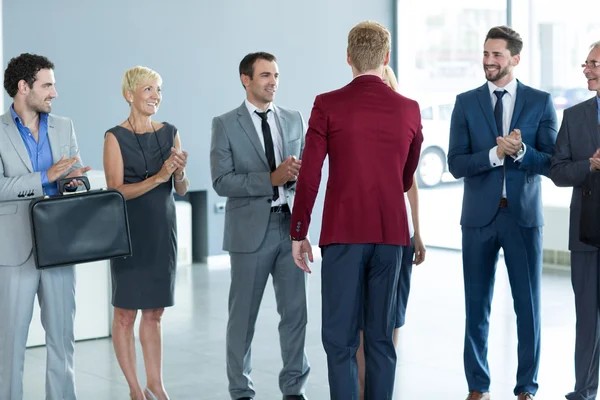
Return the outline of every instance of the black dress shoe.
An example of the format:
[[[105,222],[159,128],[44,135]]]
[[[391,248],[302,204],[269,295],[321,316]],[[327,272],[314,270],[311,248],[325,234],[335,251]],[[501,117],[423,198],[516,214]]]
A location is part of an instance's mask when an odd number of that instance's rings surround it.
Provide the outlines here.
[[[308,400],[306,396],[302,394],[300,395],[285,395],[283,396],[283,400]]]

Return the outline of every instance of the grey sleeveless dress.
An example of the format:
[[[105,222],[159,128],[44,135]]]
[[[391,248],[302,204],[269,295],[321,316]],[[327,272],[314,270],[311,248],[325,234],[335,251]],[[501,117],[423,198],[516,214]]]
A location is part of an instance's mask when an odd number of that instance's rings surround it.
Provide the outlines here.
[[[112,304],[116,307],[126,309],[147,309],[167,307],[174,305],[174,293],[177,253],[176,219],[175,204],[173,194],[173,183],[171,179],[139,197],[126,201],[132,246],[132,257],[111,260],[112,290]],[[129,184],[138,183],[145,179],[147,167],[148,177],[157,174],[164,162],[170,155],[177,129],[172,125],[165,123],[163,127],[155,132],[136,134],[118,125],[109,130],[116,138],[119,144],[124,164],[124,183]]]

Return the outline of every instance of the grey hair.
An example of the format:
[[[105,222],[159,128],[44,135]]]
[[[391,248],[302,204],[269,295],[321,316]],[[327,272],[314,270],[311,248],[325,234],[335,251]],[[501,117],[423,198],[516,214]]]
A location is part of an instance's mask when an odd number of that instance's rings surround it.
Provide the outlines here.
[[[591,44],[590,49],[591,50],[597,48],[599,48],[600,46],[600,40],[598,41],[597,41]]]

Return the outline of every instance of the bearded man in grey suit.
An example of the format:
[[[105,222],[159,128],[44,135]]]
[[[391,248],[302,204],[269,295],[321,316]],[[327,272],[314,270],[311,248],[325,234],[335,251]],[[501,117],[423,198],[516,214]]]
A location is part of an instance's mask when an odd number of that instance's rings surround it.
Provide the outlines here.
[[[557,186],[573,187],[570,209],[569,248],[571,252],[571,276],[576,308],[575,379],[574,391],[566,395],[567,400],[596,400],[599,382],[600,344],[600,331],[598,327],[600,323],[600,249],[583,243],[579,239],[579,223],[581,215],[582,187],[587,175],[593,170],[600,170],[600,40],[592,45],[588,56],[582,67],[590,91],[597,92],[594,97],[565,110],[556,143],[555,153],[551,160],[550,177]]]
[[[268,277],[272,275],[278,311],[280,315],[279,332],[283,367],[279,376],[279,385],[285,399],[304,399],[304,389],[310,369],[304,350],[307,319],[306,274],[295,265],[291,255],[291,241],[288,235],[295,192],[295,182],[299,173],[305,133],[305,125],[299,112],[275,106],[273,100],[278,86],[279,74],[276,58],[271,54],[260,52],[248,54],[241,62],[239,69],[241,81],[246,91],[246,99],[238,108],[213,119],[210,162],[213,187],[220,196],[227,197],[223,249],[229,252],[231,265],[231,283],[229,295],[229,316],[226,338],[227,371],[229,382],[229,391],[232,399],[254,399],[255,393],[251,376],[251,344],[260,305]]]
[[[42,323],[46,333],[47,357],[46,400],[76,400],[73,365],[75,300],[75,274],[73,266],[38,271],[34,265],[28,208],[31,198],[57,194],[57,179],[81,176],[91,168],[81,166],[72,120],[50,114],[52,100],[57,96],[52,63],[45,57],[26,53],[10,60],[5,72],[4,87],[14,103],[1,118],[0,133],[0,238],[0,346],[0,400],[21,400],[23,396],[23,374],[26,342],[36,294],[40,305]],[[74,180],[68,184],[73,189],[82,182]]]

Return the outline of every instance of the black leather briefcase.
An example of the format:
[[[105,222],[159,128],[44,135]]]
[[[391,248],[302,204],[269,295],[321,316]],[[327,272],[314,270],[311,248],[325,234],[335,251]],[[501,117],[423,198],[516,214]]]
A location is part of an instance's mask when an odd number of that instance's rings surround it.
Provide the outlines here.
[[[588,174],[582,186],[582,196],[580,221],[579,238],[583,243],[597,247],[600,247],[600,171],[591,171]]]
[[[34,257],[36,266],[39,269],[83,263],[114,258],[131,256],[132,252],[125,200],[121,193],[112,189],[90,190],[89,180],[85,177],[73,178],[83,181],[87,190],[70,194],[34,199],[30,204],[30,215]],[[64,185],[73,179],[67,179],[58,182],[59,193],[63,193]]]

